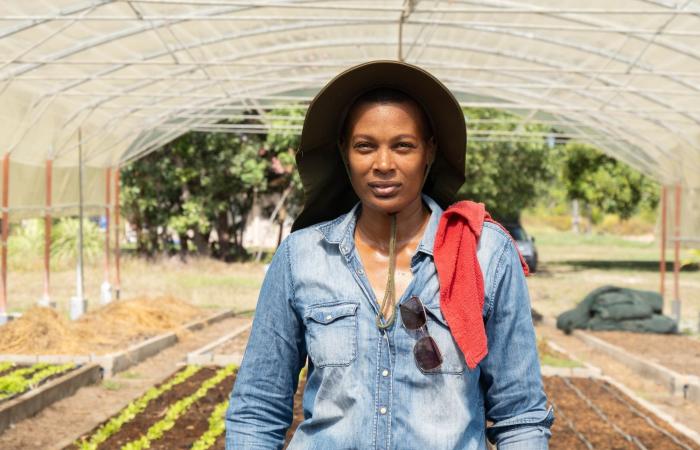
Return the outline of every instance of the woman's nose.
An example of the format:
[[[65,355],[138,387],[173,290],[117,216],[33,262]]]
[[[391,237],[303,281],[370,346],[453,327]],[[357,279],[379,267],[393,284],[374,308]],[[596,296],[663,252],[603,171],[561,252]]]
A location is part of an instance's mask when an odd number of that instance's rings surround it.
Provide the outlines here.
[[[393,155],[390,148],[381,145],[376,154],[375,167],[377,171],[383,172],[387,172],[393,170]]]

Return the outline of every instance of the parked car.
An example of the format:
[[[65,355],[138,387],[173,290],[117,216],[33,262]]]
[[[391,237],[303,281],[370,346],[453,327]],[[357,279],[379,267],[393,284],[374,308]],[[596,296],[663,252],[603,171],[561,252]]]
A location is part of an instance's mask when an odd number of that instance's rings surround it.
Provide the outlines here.
[[[529,267],[531,273],[535,273],[537,271],[538,259],[538,255],[535,243],[535,238],[527,234],[521,224],[517,223],[504,223],[503,225],[516,242],[519,250]]]

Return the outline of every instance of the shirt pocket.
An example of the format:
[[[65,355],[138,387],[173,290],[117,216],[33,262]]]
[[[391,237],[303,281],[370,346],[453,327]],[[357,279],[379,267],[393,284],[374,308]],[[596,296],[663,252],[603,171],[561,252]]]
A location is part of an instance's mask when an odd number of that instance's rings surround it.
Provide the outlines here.
[[[308,307],[305,312],[304,319],[306,329],[307,351],[315,367],[338,366],[347,366],[355,360],[357,355],[357,330],[358,326],[357,315],[358,303],[344,302],[324,304]]]
[[[437,344],[443,359],[441,366],[436,369],[429,371],[425,371],[426,374],[461,374],[465,372],[466,364],[463,355],[452,335],[450,329],[439,308],[432,308],[425,305],[428,332],[433,338]]]

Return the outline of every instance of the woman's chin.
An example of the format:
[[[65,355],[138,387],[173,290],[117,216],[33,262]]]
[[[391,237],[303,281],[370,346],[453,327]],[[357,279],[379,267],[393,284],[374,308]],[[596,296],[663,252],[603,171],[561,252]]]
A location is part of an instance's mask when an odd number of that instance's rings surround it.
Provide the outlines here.
[[[402,196],[384,197],[372,196],[362,199],[363,207],[372,209],[372,210],[389,215],[396,214],[402,211],[411,204],[414,199],[408,199]]]

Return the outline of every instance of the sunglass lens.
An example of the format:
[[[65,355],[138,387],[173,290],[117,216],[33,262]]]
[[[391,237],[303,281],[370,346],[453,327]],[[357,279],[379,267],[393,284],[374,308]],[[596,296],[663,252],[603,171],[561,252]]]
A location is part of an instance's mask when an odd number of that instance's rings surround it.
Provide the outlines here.
[[[414,355],[417,365],[424,371],[429,371],[435,369],[441,365],[442,361],[442,356],[436,343],[431,336],[422,336],[416,343],[414,347]]]
[[[410,330],[416,330],[421,328],[425,325],[426,321],[425,311],[419,298],[414,296],[404,303],[400,304],[401,319],[405,327]]]

